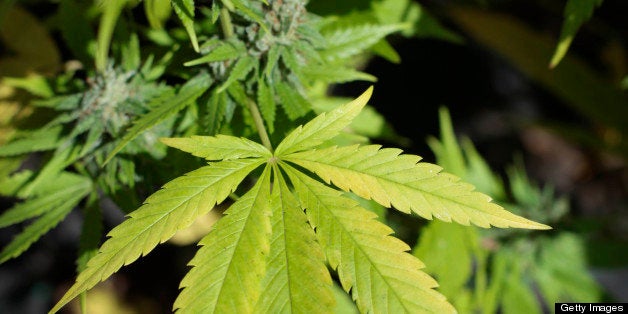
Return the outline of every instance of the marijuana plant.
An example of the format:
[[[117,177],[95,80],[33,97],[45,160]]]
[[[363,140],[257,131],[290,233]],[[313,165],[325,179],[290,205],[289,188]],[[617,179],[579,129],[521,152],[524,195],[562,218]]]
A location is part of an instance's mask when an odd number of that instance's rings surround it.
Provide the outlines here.
[[[436,282],[420,270],[422,264],[406,252],[409,247],[391,236],[389,228],[373,220],[375,216],[328,185],[332,183],[341,189],[407,213],[413,212],[424,217],[488,227],[492,226],[543,229],[547,227],[509,213],[456,177],[441,172],[438,166],[419,162],[419,156],[402,155],[399,149],[382,149],[378,145],[315,148],[333,138],[353,120],[370,96],[370,90],[353,102],[318,117],[291,132],[273,152],[262,145],[243,138],[225,136],[163,139],[164,143],[208,160],[209,164],[170,182],[152,196],[124,222],[111,231],[108,239],[79,275],[76,283],[51,311],[55,312],[72,299],[163,242],[229,196],[249,173],[263,165],[264,169],[256,184],[233,204],[211,232],[199,242],[202,246],[189,264],[194,267],[182,281],[183,290],[173,307],[183,312],[275,312],[283,310],[331,312],[331,276],[325,267],[325,260],[337,271],[344,289],[350,291],[362,312],[452,312],[453,308],[434,289]],[[311,178],[310,171],[319,176],[324,182]]]
[[[409,246],[391,235],[393,230],[349,195],[353,195],[405,213],[479,227],[546,229],[550,227],[512,214],[459,178],[398,149],[346,141],[340,146],[337,138],[353,125],[372,94],[372,89],[347,104],[317,115],[311,101],[330,84],[358,80],[375,81],[374,77],[355,69],[358,57],[370,50],[394,60],[396,55],[384,38],[395,31],[413,32],[403,15],[389,19],[373,13],[340,17],[318,17],[306,11],[306,0],[143,1],[148,28],[133,19],[134,1],[114,0],[100,3],[97,37],[87,31],[71,32],[65,25],[59,27],[67,46],[77,57],[95,63],[83,76],[74,69],[50,78],[39,76],[9,80],[11,84],[40,97],[29,104],[38,116],[47,117],[29,128],[16,127],[10,142],[0,147],[3,168],[0,193],[25,200],[0,215],[0,228],[34,219],[0,254],[0,263],[17,256],[66,217],[75,206],[83,207],[85,219],[78,259],[78,280],[50,311],[55,312],[120,269],[142,257],[221,203],[234,202],[202,241],[173,308],[181,312],[266,312],[332,312],[334,306],[332,271],[362,312],[384,313],[455,312],[453,306],[435,289],[437,282],[421,270],[424,264],[409,253]],[[110,197],[129,217],[109,232],[107,240],[97,249],[103,228],[98,200]],[[86,5],[74,0],[62,0],[58,15],[81,29],[89,30],[94,17],[77,14]],[[166,150],[168,146],[204,159],[206,164],[168,182],[141,203],[140,197],[172,176],[201,164],[197,159]],[[17,169],[27,155],[37,154],[42,161],[31,169]],[[172,9],[184,28],[164,29]],[[402,8],[396,3],[375,1],[373,8]],[[95,50],[80,50],[92,44]]]

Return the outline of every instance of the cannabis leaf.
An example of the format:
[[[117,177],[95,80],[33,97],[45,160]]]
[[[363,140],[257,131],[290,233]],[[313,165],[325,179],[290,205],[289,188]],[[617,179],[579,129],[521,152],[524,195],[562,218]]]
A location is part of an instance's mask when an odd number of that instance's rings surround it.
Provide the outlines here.
[[[330,275],[324,263],[324,254],[317,240],[313,229],[308,225],[307,218],[301,209],[299,202],[291,192],[285,180],[278,170],[275,172],[279,186],[273,189],[273,193],[271,201],[272,215],[272,233],[271,246],[266,275],[262,283],[262,293],[256,307],[256,313],[278,313],[282,312],[299,313],[328,313],[333,312],[334,300],[330,289],[332,282]]]
[[[128,219],[111,231],[108,235],[110,239],[103,244],[96,256],[89,261],[87,267],[79,276],[76,283],[66,294],[51,312],[55,312],[72,299],[108,277],[124,265],[128,265],[142,255],[146,255],[159,243],[163,243],[175,234],[175,232],[191,225],[194,219],[206,213],[232,193],[248,173],[262,164],[263,160],[251,158],[234,161],[228,160],[210,164],[169,182],[161,190],[150,196],[140,208],[130,214]]]
[[[550,68],[556,67],[566,54],[578,30],[583,23],[591,18],[596,7],[600,6],[604,0],[591,0],[587,1],[575,0],[569,0],[566,5],[564,11],[564,19],[559,40],[550,62]]]
[[[441,167],[427,163],[418,163],[421,158],[413,155],[400,155],[402,150],[389,148],[383,149],[378,145],[359,146],[355,145],[346,147],[332,147],[324,149],[299,152],[283,157],[288,161],[292,162],[316,173],[328,183],[332,183],[345,191],[351,191],[364,198],[371,199],[386,207],[393,207],[406,213],[413,212],[429,220],[433,216],[447,222],[454,221],[464,225],[471,223],[487,228],[491,225],[504,228],[509,227],[540,229],[547,229],[547,226],[530,221],[506,211],[500,206],[490,202],[491,198],[481,193],[473,191],[474,186],[461,182],[458,177],[445,173],[441,173]]]
[[[184,26],[193,46],[194,50],[198,52],[199,48],[198,42],[196,34],[194,27],[194,18],[195,14],[194,9],[194,0],[171,0],[172,5],[176,14],[179,18]]]
[[[254,306],[260,293],[259,286],[265,270],[264,256],[268,254],[269,248],[269,236],[271,232],[270,217],[270,167],[267,166],[259,181],[251,190],[232,205],[226,212],[226,216],[217,222],[214,230],[201,240],[199,244],[203,246],[189,263],[193,268],[184,278],[181,283],[183,290],[175,302],[174,309],[178,309],[182,313],[250,313]]]
[[[423,263],[408,253],[408,245],[393,237],[390,228],[374,219],[376,215],[332,187],[309,176],[314,173],[330,184],[408,213],[412,211],[428,218],[435,216],[446,221],[471,222],[487,228],[491,225],[542,229],[548,227],[514,215],[491,203],[489,197],[474,191],[471,185],[459,182],[457,177],[441,172],[438,166],[418,162],[421,157],[401,154],[399,149],[381,149],[377,145],[316,148],[334,137],[351,124],[371,95],[371,89],[353,101],[321,115],[290,133],[278,146],[274,153],[265,147],[246,139],[226,135],[162,139],[164,143],[208,160],[210,164],[171,181],[150,197],[120,225],[111,231],[108,239],[79,275],[76,282],[51,311],[55,312],[75,297],[107,278],[121,267],[150,252],[156,245],[169,239],[176,231],[186,227],[234,192],[243,179],[261,165],[266,164],[264,170],[252,188],[232,204],[210,233],[200,241],[201,247],[189,265],[194,266],[181,282],[182,291],[174,305],[175,310],[192,313],[240,312],[329,312],[333,305],[331,277],[324,265],[325,260],[336,271],[344,290],[351,293],[362,312],[429,312],[446,313],[455,311],[442,295],[435,291],[436,282],[421,270]],[[296,164],[307,171],[297,170]]]
[[[436,281],[419,270],[425,266],[406,252],[410,250],[409,246],[401,241],[390,236],[392,229],[374,220],[376,215],[360,207],[357,202],[343,196],[340,192],[322,184],[289,167],[285,167],[288,172],[311,223],[315,227],[320,241],[326,250],[327,259],[333,269],[337,269],[342,284],[345,291],[351,290],[353,296],[362,312],[381,313],[417,313],[421,312],[450,313],[456,311],[446,301],[444,297],[432,289],[437,286]]]
[[[3,227],[22,222],[33,217],[38,217],[34,222],[24,229],[24,231],[15,237],[0,253],[0,263],[3,263],[9,259],[17,256],[27,249],[33,243],[49,230],[54,227],[69,214],[72,209],[88,194],[91,189],[91,184],[90,180],[84,177],[68,173],[61,173],[58,177],[53,186],[45,186],[40,189],[38,197],[33,198],[23,203],[19,204],[0,215],[0,227]]]

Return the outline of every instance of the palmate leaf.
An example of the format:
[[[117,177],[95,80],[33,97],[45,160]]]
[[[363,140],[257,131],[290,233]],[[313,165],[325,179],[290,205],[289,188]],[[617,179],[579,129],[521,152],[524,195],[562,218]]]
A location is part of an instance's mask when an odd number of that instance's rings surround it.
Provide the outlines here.
[[[265,312],[329,312],[333,305],[329,275],[323,264],[323,255],[338,275],[345,291],[350,291],[362,312],[390,313],[453,312],[453,307],[434,289],[436,282],[421,270],[423,264],[408,253],[409,246],[391,236],[392,230],[374,219],[376,215],[336,190],[295,169],[291,164],[297,164],[348,191],[353,190],[360,196],[388,206],[393,205],[404,211],[438,215],[464,223],[535,228],[546,227],[513,215],[491,204],[487,196],[472,191],[472,187],[459,182],[455,177],[440,173],[437,166],[418,162],[419,156],[403,155],[396,149],[380,150],[379,146],[312,149],[339,134],[358,114],[370,95],[369,90],[356,100],[319,116],[288,135],[273,154],[264,148],[247,140],[226,136],[165,139],[165,143],[210,160],[210,164],[170,182],[152,196],[122,224],[112,230],[97,255],[90,260],[75,284],[51,311],[55,312],[72,299],[111,275],[121,267],[134,261],[205,213],[235,190],[246,175],[266,162],[266,168],[254,187],[232,205],[210,233],[201,242],[202,247],[190,263],[193,267],[181,283],[183,290],[173,306],[175,310],[193,313],[220,312],[234,313]],[[282,173],[287,173],[295,192],[290,192]]]
[[[202,246],[188,265],[194,266],[181,282],[182,291],[176,301],[173,308],[178,309],[177,313],[251,313],[260,293],[259,286],[265,270],[265,257],[268,253],[270,248],[269,240],[271,231],[270,216],[270,169],[268,165],[261,177],[255,186],[231,206],[226,212],[226,216],[219,220],[212,231],[199,242]]]
[[[549,229],[549,227],[512,214],[493,202],[489,196],[473,191],[474,186],[460,181],[458,177],[442,172],[440,167],[427,163],[418,163],[421,157],[413,155],[401,155],[401,149],[382,148],[378,145],[354,146],[345,147],[333,147],[294,153],[283,157],[283,159],[299,165],[315,173],[328,183],[332,183],[345,191],[351,191],[364,198],[373,200],[386,207],[393,207],[405,213],[413,212],[427,219],[434,217],[447,222],[454,221],[464,225],[474,224],[486,228],[492,225],[498,227],[512,227],[536,229]]]
[[[130,264],[142,255],[146,255],[159,243],[163,243],[174,235],[176,231],[186,228],[198,217],[206,213],[232,193],[247,174],[262,164],[264,160],[252,158],[232,161],[229,160],[213,163],[188,173],[165,184],[162,189],[150,196],[140,208],[130,214],[128,219],[108,233],[109,238],[102,246],[96,256],[89,261],[87,267],[78,277],[76,282],[50,312],[55,312],[78,295],[106,279],[124,265]]]
[[[308,225],[306,216],[301,209],[298,201],[289,189],[281,175],[276,175],[272,198],[272,236],[271,247],[266,276],[262,283],[262,294],[255,309],[255,313],[333,313],[334,299],[332,292],[332,281],[329,273],[324,263],[325,258],[319,243],[317,242],[313,229]]]
[[[316,228],[316,234],[324,249],[330,266],[337,270],[344,289],[351,292],[361,312],[378,313],[454,313],[454,309],[441,294],[432,289],[437,286],[436,281],[420,270],[424,265],[416,258],[407,253],[410,246],[391,236],[392,230],[385,225],[375,220],[375,214],[360,207],[357,202],[343,196],[341,192],[325,186],[284,163],[282,168],[288,173],[302,206],[305,209],[311,224]]]

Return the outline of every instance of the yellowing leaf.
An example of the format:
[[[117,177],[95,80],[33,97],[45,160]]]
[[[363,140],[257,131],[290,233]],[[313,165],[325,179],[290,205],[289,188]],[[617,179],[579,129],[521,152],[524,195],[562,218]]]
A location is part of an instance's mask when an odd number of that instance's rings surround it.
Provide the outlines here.
[[[375,220],[375,214],[360,207],[357,202],[343,196],[341,192],[325,186],[284,164],[282,168],[287,172],[294,186],[302,207],[306,210],[311,224],[316,227],[316,234],[324,249],[330,266],[337,270],[344,290],[351,292],[361,312],[367,313],[454,313],[455,309],[446,301],[445,297],[432,289],[437,286],[436,281],[420,270],[424,265],[418,259],[407,253],[409,249],[408,245],[389,235],[393,232],[389,227]]]
[[[330,139],[338,135],[340,131],[350,125],[352,120],[356,117],[372,95],[372,86],[355,100],[332,111],[321,114],[303,126],[299,126],[286,137],[278,146],[274,155],[281,156],[313,147],[317,146]]]
[[[108,233],[109,238],[102,246],[96,256],[89,261],[87,267],[78,277],[76,282],[50,312],[56,312],[75,297],[104,280],[123,266],[131,263],[141,256],[147,254],[158,244],[164,242],[174,235],[176,231],[190,226],[196,218],[206,213],[232,193],[247,174],[259,166],[264,161],[257,159],[245,159],[237,161],[224,161],[210,164],[171,181],[164,185],[162,189],[150,196],[141,207],[130,214],[128,219]]]
[[[334,299],[332,292],[332,281],[329,273],[324,263],[325,257],[312,229],[307,223],[307,217],[300,207],[298,201],[287,186],[282,176],[278,175],[274,185],[272,203],[272,236],[271,247],[266,276],[262,282],[261,295],[255,309],[255,313],[333,313]]]
[[[175,302],[174,309],[178,309],[176,313],[250,313],[254,306],[260,293],[259,286],[263,276],[266,262],[265,257],[269,251],[269,240],[271,231],[270,218],[270,167],[267,167],[256,185],[236,202],[225,212],[225,216],[217,222],[214,229],[200,241],[201,247],[188,265],[194,266],[181,282],[182,291]]]
[[[447,222],[454,221],[464,225],[474,224],[487,228],[492,225],[498,227],[512,227],[536,229],[549,229],[549,227],[512,214],[496,204],[490,202],[491,197],[475,191],[472,185],[461,182],[458,177],[445,173],[441,173],[441,167],[427,163],[418,163],[421,157],[413,155],[400,155],[402,150],[389,148],[381,150],[379,145],[337,147],[294,153],[282,158],[297,164],[315,173],[328,183],[332,183],[345,191],[351,191],[364,198],[373,200],[386,207],[393,207],[405,213],[413,212],[427,219],[434,217]]]

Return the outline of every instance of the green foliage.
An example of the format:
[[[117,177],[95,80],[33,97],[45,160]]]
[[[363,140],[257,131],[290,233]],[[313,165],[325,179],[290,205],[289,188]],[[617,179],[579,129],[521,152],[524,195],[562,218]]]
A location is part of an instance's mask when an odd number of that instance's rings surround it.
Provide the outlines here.
[[[211,84],[211,80],[206,73],[202,73],[190,80],[183,86],[176,96],[172,94],[169,90],[165,91],[154,100],[154,103],[150,104],[151,110],[149,113],[145,114],[133,124],[119,142],[113,149],[106,158],[104,163],[107,163],[112,158],[130,142],[147,130],[181,110],[184,106],[192,104],[198,98],[208,89]]]
[[[199,52],[199,46],[196,34],[194,27],[194,17],[195,13],[194,6],[194,0],[172,0],[171,2],[175,12],[183,24],[190,39],[195,51]]]
[[[417,2],[406,0],[378,0],[337,4],[355,10],[328,12],[320,17],[308,11],[329,1],[282,0],[257,1],[125,0],[87,2],[64,0],[52,4],[43,24],[13,0],[0,5],[0,34],[7,49],[0,51],[0,110],[10,101],[20,101],[32,119],[8,121],[8,132],[0,137],[0,195],[20,199],[16,205],[0,214],[0,227],[26,226],[0,253],[0,264],[18,256],[77,207],[82,209],[84,219],[77,258],[77,281],[50,311],[54,313],[79,296],[85,312],[86,292],[188,227],[219,205],[229,208],[201,241],[172,309],[179,312],[282,313],[286,312],[449,313],[476,305],[466,284],[472,276],[485,276],[489,255],[480,244],[482,232],[447,222],[484,227],[548,229],[546,225],[512,214],[492,201],[486,193],[498,198],[507,195],[501,181],[496,178],[469,142],[459,147],[450,128],[443,128],[443,142],[429,142],[447,171],[397,149],[368,144],[371,137],[404,142],[372,107],[365,106],[372,93],[372,88],[353,101],[326,95],[331,84],[378,79],[360,67],[374,54],[396,63],[402,60],[389,42],[389,35],[434,37],[460,43],[460,37],[445,28]],[[539,254],[517,265],[517,247],[500,251],[489,288],[479,279],[477,291],[486,309],[513,309],[518,298],[530,300],[528,309],[534,308],[528,282],[519,280],[534,261],[544,265],[532,278],[549,302],[553,298],[588,298],[598,291],[573,288],[592,283],[583,270],[581,243],[571,235],[563,235],[534,246]],[[555,222],[564,212],[565,204],[555,200],[552,190],[533,188],[524,173],[516,168],[509,173],[517,212],[544,223]],[[386,222],[387,208],[439,221],[426,228],[415,256],[408,245],[395,237]],[[100,199],[107,198],[128,215],[126,220],[108,232],[106,241],[100,246],[104,226]],[[567,266],[557,262],[559,253],[577,260]],[[35,162],[23,170],[20,166],[30,155]],[[437,292],[438,283],[423,270],[425,266],[442,284]],[[473,273],[472,260],[484,274]],[[516,233],[504,230],[490,234],[511,235]],[[512,283],[500,294],[503,282]],[[565,274],[578,271],[581,275],[570,277]],[[481,192],[461,179],[474,183]],[[164,185],[142,202],[146,195]]]
[[[508,313],[542,313],[544,307],[551,307],[556,302],[572,302],[579,300],[600,301],[600,289],[586,268],[586,260],[583,241],[572,233],[562,231],[550,236],[531,237],[517,232],[494,232],[490,230],[482,231],[457,225],[434,221],[422,230],[414,254],[428,264],[426,271],[439,280],[441,292],[462,312],[494,313],[499,309]],[[505,204],[516,212],[539,221],[556,223],[569,210],[565,199],[555,197],[552,189],[547,187],[542,190],[528,180],[521,164],[509,169],[509,188],[507,194],[505,184],[494,174],[467,139],[461,147],[456,139],[448,111],[442,107],[440,111],[441,139],[430,138],[429,142],[439,162],[446,169],[453,169],[465,179],[473,183],[481,190],[495,196],[497,202]],[[536,296],[537,287],[543,298],[544,306]],[[512,199],[508,199],[507,195],[512,195]]]
[[[401,204],[400,210],[408,212],[404,198],[388,186],[367,179],[375,173],[382,182],[403,180],[410,188],[417,180],[425,191],[442,190],[439,195],[446,198],[457,195],[459,207],[472,206],[477,210],[472,221],[484,225],[514,226],[532,228],[548,228],[543,225],[512,215],[500,208],[493,208],[487,197],[477,193],[471,195],[468,187],[442,188],[441,178],[456,183],[456,178],[435,170],[435,166],[423,163],[417,164],[419,157],[408,155],[398,156],[399,151],[383,151],[383,156],[373,156],[370,152],[380,152],[378,147],[366,146],[364,150],[350,146],[351,153],[361,159],[368,157],[370,162],[341,175],[334,175],[335,170],[321,169],[301,161],[326,149],[316,150],[316,146],[334,137],[355,118],[370,96],[370,90],[356,100],[320,116],[289,134],[274,153],[247,140],[227,136],[165,139],[165,143],[209,160],[209,164],[167,183],[161,190],[150,196],[140,208],[130,214],[128,219],[110,232],[108,239],[79,275],[76,283],[50,312],[55,312],[72,299],[109,277],[121,267],[148,253],[159,243],[166,241],[177,231],[190,225],[195,218],[206,213],[232,193],[248,173],[265,163],[265,169],[255,186],[233,204],[211,232],[199,242],[203,246],[189,264],[194,267],[182,281],[183,290],[173,308],[191,312],[222,311],[248,312],[284,308],[290,312],[315,308],[314,302],[320,302],[330,308],[333,304],[330,275],[323,266],[323,255],[338,275],[345,291],[351,291],[361,311],[453,312],[453,308],[433,289],[437,282],[418,270],[424,265],[406,252],[410,247],[390,235],[391,229],[373,219],[374,215],[329,186],[317,181],[289,164],[299,164],[329,182],[330,174],[337,187],[347,190],[357,187],[343,182],[363,182],[357,194],[367,199],[371,198],[387,206]],[[459,221],[469,221],[462,211],[449,213],[441,206],[425,209],[413,207],[418,213],[428,210],[438,217],[447,217]],[[386,172],[379,171],[382,161],[403,164]],[[328,154],[318,160],[333,165],[339,155]],[[302,255],[299,250],[308,245],[315,247],[311,254]],[[306,273],[308,285],[300,285],[292,280],[301,280]],[[287,173],[294,190],[289,189],[282,173]],[[280,305],[273,301],[277,294],[283,295]],[[417,195],[429,196],[429,192],[415,191]],[[319,295],[321,299],[313,300],[312,294]],[[317,309],[326,312],[318,303]],[[512,222],[504,223],[502,217]]]

